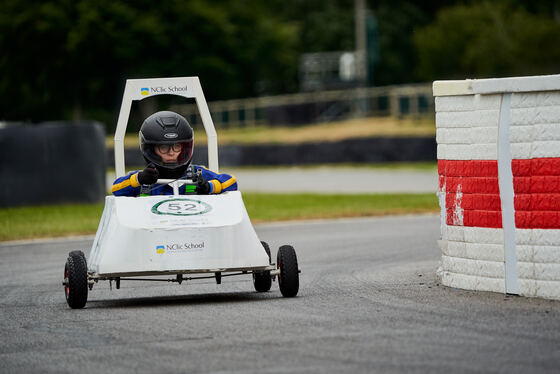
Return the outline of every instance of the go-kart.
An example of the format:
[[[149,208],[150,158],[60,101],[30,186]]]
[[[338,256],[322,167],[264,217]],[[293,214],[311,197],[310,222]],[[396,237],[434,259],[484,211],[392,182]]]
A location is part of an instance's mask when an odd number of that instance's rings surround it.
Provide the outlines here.
[[[272,263],[270,248],[267,243],[259,240],[249,218],[239,191],[231,191],[216,195],[196,195],[193,190],[199,176],[195,175],[189,178],[174,180],[159,179],[156,184],[168,184],[173,187],[174,195],[127,197],[106,196],[104,209],[88,259],[82,251],[70,251],[65,265],[63,285],[67,302],[71,308],[83,308],[87,301],[88,293],[98,281],[107,280],[119,290],[121,281],[136,280],[172,282],[180,283],[194,279],[214,278],[217,284],[221,284],[222,278],[237,275],[252,275],[254,288],[257,292],[268,292],[277,277],[281,294],[285,297],[295,297],[299,289],[299,272],[296,252],[291,245],[283,245],[277,251],[276,264]],[[115,168],[117,176],[124,175],[124,150],[123,141],[132,100],[140,100],[153,94],[172,94],[195,99],[208,137],[209,168],[218,171],[216,133],[197,77],[127,80],[115,136]],[[184,183],[192,194],[179,195],[179,187]]]

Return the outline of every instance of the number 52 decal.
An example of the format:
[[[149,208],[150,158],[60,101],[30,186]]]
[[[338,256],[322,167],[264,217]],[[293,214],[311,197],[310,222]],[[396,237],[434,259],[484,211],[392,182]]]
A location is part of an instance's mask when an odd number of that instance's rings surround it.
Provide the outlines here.
[[[182,198],[172,199],[162,201],[157,203],[150,209],[153,214],[165,215],[184,216],[197,215],[201,215],[211,211],[212,207],[208,204],[204,202],[198,200]]]

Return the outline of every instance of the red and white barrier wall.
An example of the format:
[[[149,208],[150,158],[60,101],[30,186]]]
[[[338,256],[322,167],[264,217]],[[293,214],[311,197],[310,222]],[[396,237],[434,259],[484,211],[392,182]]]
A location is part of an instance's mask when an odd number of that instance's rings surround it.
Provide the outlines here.
[[[529,296],[560,299],[560,75],[456,81],[437,81],[432,85],[435,98],[438,152],[439,190],[438,194],[441,211],[441,237],[442,263],[438,273],[444,285],[465,289],[501,292]]]

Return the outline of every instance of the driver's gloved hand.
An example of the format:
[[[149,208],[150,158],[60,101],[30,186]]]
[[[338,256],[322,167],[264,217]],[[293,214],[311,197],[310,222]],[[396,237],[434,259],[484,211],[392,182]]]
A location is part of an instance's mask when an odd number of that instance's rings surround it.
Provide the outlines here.
[[[196,185],[195,191],[197,194],[202,195],[210,194],[211,188],[210,183],[200,176],[199,175],[197,182],[197,187]]]
[[[144,170],[138,173],[138,182],[142,185],[150,185],[154,184],[158,180],[159,174],[158,170],[152,165],[148,165]]]

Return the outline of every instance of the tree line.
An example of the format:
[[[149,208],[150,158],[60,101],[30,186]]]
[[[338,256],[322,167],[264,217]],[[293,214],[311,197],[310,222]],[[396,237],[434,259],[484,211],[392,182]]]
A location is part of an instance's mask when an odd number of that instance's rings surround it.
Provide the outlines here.
[[[169,0],[158,2],[145,0],[125,1],[103,0],[46,0],[38,1],[0,0],[0,120],[29,121],[80,118],[115,121],[126,78],[199,75],[208,101],[296,92],[298,88],[298,60],[302,53],[354,50],[354,19],[353,0]],[[560,57],[560,5],[558,0],[445,1],[371,0],[368,4],[370,15],[377,22],[371,85],[384,85],[447,79],[458,79],[558,73]]]

